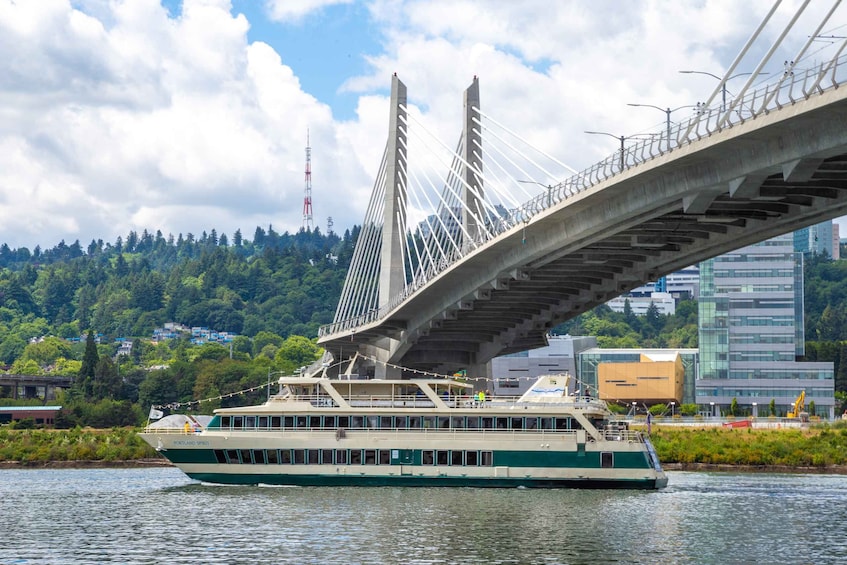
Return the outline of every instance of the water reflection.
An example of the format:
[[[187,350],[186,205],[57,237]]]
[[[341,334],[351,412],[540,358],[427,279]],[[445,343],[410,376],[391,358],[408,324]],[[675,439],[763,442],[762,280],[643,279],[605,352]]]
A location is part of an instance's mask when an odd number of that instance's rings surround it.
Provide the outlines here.
[[[0,511],[5,518],[0,547],[0,563],[610,563],[730,563],[785,562],[834,563],[847,559],[847,545],[843,538],[847,515],[841,508],[847,476],[671,473],[671,486],[661,492],[428,488],[267,488],[194,484],[174,469],[168,469],[0,471]]]

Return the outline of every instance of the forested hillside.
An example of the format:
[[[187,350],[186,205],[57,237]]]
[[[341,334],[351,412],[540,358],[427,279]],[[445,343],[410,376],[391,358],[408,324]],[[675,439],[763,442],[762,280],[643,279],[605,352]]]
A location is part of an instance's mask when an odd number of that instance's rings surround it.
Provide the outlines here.
[[[189,326],[204,326],[251,337],[265,330],[285,338],[290,335],[316,336],[319,325],[331,322],[357,233],[347,231],[341,239],[333,233],[324,236],[317,230],[290,235],[257,228],[252,241],[244,240],[237,231],[231,239],[215,233],[164,238],[161,234],[131,233],[112,244],[93,240],[84,250],[78,242],[68,245],[63,242],[48,250],[11,249],[5,244],[0,249],[0,362],[10,364],[21,355],[28,340],[47,335],[69,338],[78,337],[89,329],[108,338],[127,337],[150,337],[154,328],[172,320]]]

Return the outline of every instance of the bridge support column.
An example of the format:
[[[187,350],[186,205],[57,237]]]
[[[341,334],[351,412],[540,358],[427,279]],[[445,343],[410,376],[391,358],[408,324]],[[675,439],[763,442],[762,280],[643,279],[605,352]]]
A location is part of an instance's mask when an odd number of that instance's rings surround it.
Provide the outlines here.
[[[383,230],[380,255],[379,294],[378,304],[382,306],[388,304],[392,298],[401,292],[405,284],[404,267],[402,253],[402,247],[404,234],[399,217],[406,214],[401,209],[405,200],[405,167],[406,159],[402,149],[405,145],[405,128],[403,121],[406,115],[407,94],[405,86],[395,74],[392,78],[390,121],[387,151],[387,159],[385,180]]]
[[[483,208],[481,202],[483,198],[482,174],[483,166],[481,155],[481,148],[482,140],[480,132],[481,126],[474,123],[474,118],[479,119],[479,112],[473,108],[480,109],[479,81],[475,75],[472,83],[464,93],[464,109],[463,130],[464,150],[462,155],[465,162],[464,167],[464,184],[462,191],[464,208],[462,214],[463,238],[465,233],[472,239],[478,239],[481,227],[477,218],[471,215],[470,210],[481,217]],[[464,249],[470,249],[471,242],[465,242]]]

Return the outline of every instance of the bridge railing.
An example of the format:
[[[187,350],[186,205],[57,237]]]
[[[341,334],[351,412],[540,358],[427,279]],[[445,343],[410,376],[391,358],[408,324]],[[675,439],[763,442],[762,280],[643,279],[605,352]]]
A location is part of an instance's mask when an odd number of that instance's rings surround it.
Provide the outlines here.
[[[839,87],[841,83],[847,81],[847,55],[839,55],[828,62],[805,69],[792,68],[768,82],[762,87],[743,96],[714,107],[697,106],[695,114],[691,118],[671,125],[669,137],[667,130],[636,141],[531,199],[502,217],[488,218],[476,240],[467,242],[461,250],[453,249],[438,260],[423,267],[408,281],[404,289],[384,305],[357,316],[323,326],[318,330],[321,337],[355,329],[381,319],[437,276],[464,258],[467,254],[516,227],[528,224],[535,216],[562,202],[634,167],[725,130]]]

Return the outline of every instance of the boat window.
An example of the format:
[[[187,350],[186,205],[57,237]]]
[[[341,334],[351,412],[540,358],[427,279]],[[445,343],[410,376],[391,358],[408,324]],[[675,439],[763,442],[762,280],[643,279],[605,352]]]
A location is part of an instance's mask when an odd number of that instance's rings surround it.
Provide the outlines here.
[[[341,428],[348,428],[349,426],[349,416],[338,416],[338,427]]]
[[[467,416],[467,428],[474,429],[480,428],[479,423],[479,417],[473,416],[474,417],[469,416],[468,418]]]
[[[434,416],[424,416],[423,419],[423,427],[427,429],[431,429],[435,428],[436,421],[436,417]]]
[[[244,427],[250,429],[252,429],[256,427],[256,420],[255,416],[246,416],[244,419]]]
[[[508,429],[508,422],[509,418],[505,417],[497,417],[495,420],[497,430],[498,429]]]
[[[364,423],[364,418],[361,416],[351,416],[350,419],[350,428],[359,429],[357,428],[362,428]]]
[[[466,458],[466,465],[470,466],[474,466],[478,465],[478,452],[474,451],[467,451],[465,456]]]
[[[445,450],[437,450],[436,453],[436,459],[437,465],[448,465],[449,459],[449,451]]]
[[[307,417],[305,416],[296,416],[295,419],[295,427],[301,429],[306,428],[307,424]]]
[[[221,464],[223,464],[227,463],[227,462],[224,451],[222,450],[214,450],[215,458],[216,456],[216,461]]]
[[[290,464],[292,459],[291,458],[291,451],[287,449],[280,451],[280,455],[279,462],[281,464]]]
[[[270,424],[271,428],[275,429],[279,429],[281,426],[281,417],[277,416],[272,416],[270,420]]]
[[[321,452],[321,464],[334,464],[334,450],[330,449],[322,449]]]
[[[613,452],[601,452],[601,468],[613,468]]]
[[[230,449],[232,450],[226,450],[226,456],[228,463],[235,464],[240,463],[239,455],[238,454],[238,450]]]
[[[376,450],[364,450],[364,464],[368,465],[372,465],[376,464]]]
[[[391,454],[390,450],[383,449],[379,451],[379,465],[389,465],[391,461]]]
[[[267,453],[267,463],[270,464],[274,464],[274,465],[279,463],[279,451],[277,450],[268,450]]]
[[[308,460],[309,464],[319,464],[320,460],[320,450],[314,449],[308,449]]]
[[[460,450],[455,450],[451,452],[451,466],[463,466],[463,452]]]
[[[347,464],[348,459],[347,456],[347,450],[343,449],[337,450],[335,454],[336,464]]]
[[[357,465],[361,464],[362,460],[362,454],[361,450],[355,449],[350,449],[350,455],[349,459],[351,465]]]
[[[293,428],[294,426],[294,420],[293,416],[285,416],[283,419],[283,427],[286,428]]]
[[[409,416],[409,428],[412,429],[417,429],[421,428],[421,418],[417,416]]]
[[[537,429],[538,425],[538,418],[534,417],[527,417],[529,418],[525,418],[525,429],[530,430],[532,430]]]
[[[221,419],[221,428],[229,428],[231,425],[231,417],[229,416],[223,416]]]
[[[233,419],[233,428],[243,428],[243,417],[239,416],[235,416]]]
[[[570,418],[556,418],[556,429],[559,430],[565,430],[570,429]]]
[[[481,427],[485,429],[493,429],[494,425],[494,419],[491,417],[481,417],[481,422],[482,426]]]
[[[465,418],[462,416],[454,416],[451,420],[452,428],[457,429],[465,428]]]
[[[490,451],[483,451],[480,453],[481,457],[481,466],[493,466],[493,453]]]
[[[258,427],[263,429],[267,429],[268,427],[269,418],[266,416],[262,416],[258,417]]]
[[[448,416],[440,416],[442,417],[437,417],[438,427],[438,428],[443,429],[449,429],[450,427],[450,417]]]
[[[512,417],[511,420],[511,429],[515,430],[519,430],[523,429],[523,418],[519,417]]]
[[[380,418],[380,428],[386,429],[390,429],[393,427],[392,422],[392,417],[390,416],[383,416],[381,417]]]
[[[321,425],[321,417],[319,416],[313,416],[309,417],[309,427],[312,429],[320,429]]]
[[[571,429],[577,430],[579,429],[583,429],[583,427],[581,423],[577,420],[576,419],[572,419],[570,423]]]
[[[293,449],[292,452],[292,462],[295,464],[305,464],[305,450],[301,449]]]
[[[254,463],[259,464],[266,464],[265,451],[257,449],[253,451],[253,459]]]
[[[422,453],[422,465],[434,465],[434,452],[431,450],[423,450]]]
[[[541,429],[546,430],[553,429],[553,422],[554,418],[546,417],[542,417],[544,418],[540,418],[541,425]]]
[[[408,426],[407,416],[394,416],[394,425],[396,429],[406,429]]]
[[[240,454],[242,463],[247,464],[251,464],[253,463],[252,454],[251,450],[247,449],[242,449],[241,451],[240,449]]]
[[[336,422],[336,417],[334,416],[324,416],[323,419],[323,424],[324,428],[326,428],[333,429],[337,427]]]
[[[379,417],[377,416],[367,416],[366,419],[366,424],[367,428],[373,429],[377,429],[379,426]]]

